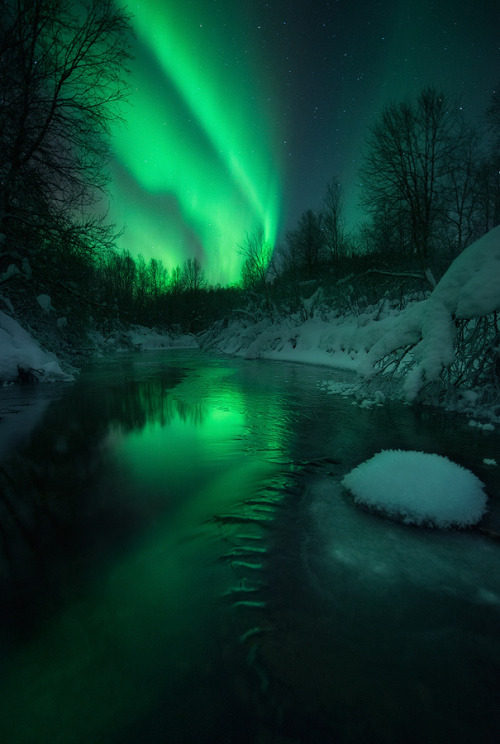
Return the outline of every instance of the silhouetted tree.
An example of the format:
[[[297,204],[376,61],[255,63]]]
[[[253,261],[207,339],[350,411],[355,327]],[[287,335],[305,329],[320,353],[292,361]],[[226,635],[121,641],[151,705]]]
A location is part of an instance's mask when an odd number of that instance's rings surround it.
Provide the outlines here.
[[[482,210],[481,215],[485,232],[492,228],[500,223],[500,81],[494,92],[486,114],[487,129],[490,136],[490,142],[488,151],[480,166],[480,181],[481,185],[480,194]]]
[[[184,281],[182,268],[177,264],[171,271],[168,285],[168,289],[173,295],[177,295],[184,290]]]
[[[244,242],[237,247],[238,252],[243,258],[243,262],[241,272],[241,286],[245,289],[255,289],[263,293],[269,305],[268,278],[268,270],[273,252],[273,247],[265,238],[263,229],[260,229],[251,234],[247,233]]]
[[[198,316],[200,308],[200,297],[201,291],[207,286],[207,279],[203,268],[198,258],[195,257],[186,259],[183,264],[182,271],[182,283],[184,291],[186,295],[186,312],[184,320],[187,321],[186,330],[196,330],[198,325],[199,320]]]
[[[348,241],[345,228],[344,207],[344,191],[340,183],[335,180],[331,180],[327,185],[325,191],[321,216],[321,223],[323,234],[324,245],[328,259],[334,264],[338,264],[340,258],[345,256],[348,252]]]
[[[451,254],[448,258],[453,258],[478,237],[483,234],[480,203],[482,158],[480,147],[480,137],[478,132],[474,127],[464,124],[462,128],[462,142],[455,152],[450,154],[447,165],[445,201],[447,209],[446,214],[446,225],[449,250]]]
[[[15,258],[25,256],[26,252],[45,251],[75,226],[86,232],[88,250],[95,240],[109,239],[108,229],[100,220],[89,217],[90,207],[107,182],[104,166],[109,157],[108,140],[111,126],[118,116],[117,105],[126,95],[129,27],[128,16],[110,0],[91,0],[88,4],[66,0],[7,0],[1,5],[0,41],[0,233],[3,237],[0,249]]]
[[[291,231],[287,234],[287,241],[289,245],[289,256],[293,255],[299,266],[303,278],[311,278],[315,275],[323,258],[324,244],[324,236],[322,230],[321,216],[310,209],[303,213],[295,230]]]
[[[486,114],[488,128],[493,140],[493,148],[497,155],[500,155],[500,80],[493,93],[491,101]]]
[[[484,157],[483,157],[477,165],[476,184],[477,182],[476,207],[475,215],[477,226],[477,237],[485,233],[494,227],[500,224],[500,153],[497,157],[494,152]]]
[[[378,121],[370,130],[367,154],[361,171],[362,203],[371,216],[384,213],[387,222],[404,227],[406,243],[411,253],[419,257],[423,269],[428,270],[430,256],[447,221],[450,205],[450,170],[458,167],[470,134],[464,123],[458,106],[451,105],[441,93],[426,87],[414,103],[391,104],[384,109]]]
[[[165,292],[168,281],[168,270],[165,268],[161,259],[151,258],[148,267],[148,279],[149,289],[155,301],[158,301],[159,296]]]
[[[207,282],[206,276],[198,257],[185,259],[182,269],[182,283],[185,290],[196,294],[198,291],[206,286]]]

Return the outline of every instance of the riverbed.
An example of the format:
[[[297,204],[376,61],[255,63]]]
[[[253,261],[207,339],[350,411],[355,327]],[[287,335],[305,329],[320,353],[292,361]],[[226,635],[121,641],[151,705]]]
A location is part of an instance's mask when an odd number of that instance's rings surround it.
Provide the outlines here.
[[[499,490],[500,439],[497,433],[470,427],[465,419],[431,408],[414,408],[394,402],[366,409],[325,391],[323,381],[346,379],[343,374],[313,366],[211,356],[196,350],[121,355],[89,365],[75,383],[0,389],[0,740],[15,744],[115,744],[213,742],[461,743],[497,741],[500,659],[500,597]],[[486,484],[490,509],[479,531],[442,531],[401,525],[356,508],[340,481],[350,469],[384,448],[437,452],[472,470]]]

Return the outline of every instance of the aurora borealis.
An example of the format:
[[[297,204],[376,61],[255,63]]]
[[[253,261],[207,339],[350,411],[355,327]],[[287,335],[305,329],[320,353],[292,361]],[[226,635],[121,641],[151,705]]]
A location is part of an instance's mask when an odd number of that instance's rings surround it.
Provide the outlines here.
[[[353,0],[256,1],[206,0],[145,0],[135,3],[118,0],[131,14],[136,37],[133,54],[130,104],[124,108],[125,123],[114,130],[110,217],[119,226],[126,226],[118,246],[144,258],[159,257],[169,269],[194,255],[200,259],[210,281],[225,283],[238,280],[241,261],[237,246],[259,228],[273,245],[307,208],[319,208],[325,183],[335,177],[345,186],[348,219],[357,220],[356,185],[363,141],[372,119],[388,101],[418,94],[424,85],[433,85],[451,96],[460,95],[466,108],[482,113],[489,103],[500,72],[500,54],[497,33],[500,11],[486,0],[473,4],[452,0],[385,0],[369,3]]]
[[[234,247],[244,239],[245,231],[263,230],[267,240],[274,242],[277,233],[281,200],[279,164],[273,152],[273,118],[260,84],[262,78],[255,57],[233,47],[240,42],[230,38],[240,23],[239,12],[228,2],[221,13],[224,22],[214,21],[210,3],[175,4],[157,0],[138,4],[133,10],[137,39],[132,105],[127,114],[127,127],[116,131],[114,142],[118,162],[114,165],[114,191],[118,202],[113,208],[114,220],[128,223],[124,244],[135,254],[139,245],[144,255],[165,254],[164,264],[182,263],[186,255],[196,255],[205,266],[210,253],[209,272],[213,280],[232,280],[238,276],[240,259]]]

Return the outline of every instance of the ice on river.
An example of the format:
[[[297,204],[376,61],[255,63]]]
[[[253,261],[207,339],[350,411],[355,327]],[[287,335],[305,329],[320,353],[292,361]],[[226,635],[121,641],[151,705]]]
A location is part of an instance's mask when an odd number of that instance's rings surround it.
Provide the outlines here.
[[[325,480],[315,485],[310,497],[310,527],[316,536],[313,556],[312,543],[308,545],[306,562],[311,573],[311,581],[325,598],[331,594],[337,606],[340,594],[357,595],[356,607],[361,599],[371,605],[374,595],[378,604],[386,602],[391,606],[408,594],[418,598],[417,604],[422,602],[421,591],[430,592],[436,597],[452,596],[473,604],[486,604],[500,610],[500,575],[497,569],[499,557],[498,544],[475,532],[424,530],[387,520],[378,519],[373,513],[354,508],[346,492],[337,481]]]
[[[431,525],[444,528],[452,526],[464,527],[477,523],[485,513],[487,499],[482,482],[470,471],[440,455],[413,451],[387,450],[381,452],[355,468],[343,480],[343,485],[353,493],[355,503],[369,506],[407,523]]]

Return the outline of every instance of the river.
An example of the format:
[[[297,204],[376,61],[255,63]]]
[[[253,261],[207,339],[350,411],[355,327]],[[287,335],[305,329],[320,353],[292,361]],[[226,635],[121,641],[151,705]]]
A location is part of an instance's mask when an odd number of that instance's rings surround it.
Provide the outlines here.
[[[483,527],[499,532],[499,471],[483,459],[500,461],[500,436],[468,426],[467,421],[441,411],[392,403],[368,409],[322,390],[319,381],[342,379],[341,373],[312,366],[230,359],[191,350],[118,356],[88,365],[74,384],[2,388],[0,396],[0,741],[12,744],[187,744],[192,742],[390,744],[497,742],[500,704],[500,543],[484,533],[431,530],[398,524],[357,508],[339,483],[350,469],[384,448],[414,449],[442,454],[472,470],[486,485],[491,506]]]

